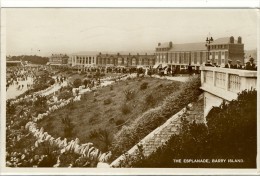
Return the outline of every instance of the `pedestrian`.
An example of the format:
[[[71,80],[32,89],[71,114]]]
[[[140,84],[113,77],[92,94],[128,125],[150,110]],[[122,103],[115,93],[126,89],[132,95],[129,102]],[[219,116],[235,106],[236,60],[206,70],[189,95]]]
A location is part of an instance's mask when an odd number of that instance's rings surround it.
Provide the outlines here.
[[[192,75],[192,71],[193,71],[191,64],[189,64],[187,70],[188,68],[188,72],[190,76]]]
[[[225,69],[226,68],[232,69],[233,68],[232,61],[231,59],[228,59],[228,63],[225,65]]]
[[[213,64],[213,67],[219,67],[215,61]]]
[[[235,61],[238,63],[235,65],[234,64],[234,69],[242,69],[241,61],[239,60]]]
[[[213,67],[212,63],[211,65],[211,60],[207,60],[207,64],[206,62],[205,66]]]
[[[247,63],[245,69],[248,70],[257,70],[256,65],[254,63],[254,59],[252,56],[249,61],[249,63]]]

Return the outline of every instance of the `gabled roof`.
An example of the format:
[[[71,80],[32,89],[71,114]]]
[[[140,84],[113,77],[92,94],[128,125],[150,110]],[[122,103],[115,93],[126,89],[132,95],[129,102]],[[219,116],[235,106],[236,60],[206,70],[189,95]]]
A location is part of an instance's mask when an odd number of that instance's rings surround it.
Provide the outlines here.
[[[185,43],[183,44],[173,44],[173,47],[168,51],[182,51],[180,52],[185,51],[196,51],[203,50],[203,51],[207,49],[205,45],[205,43]]]
[[[80,54],[80,56],[89,55],[98,55],[99,53],[100,52],[92,51],[84,51],[80,52],[70,54],[73,55],[75,56],[75,55],[79,56]]]
[[[212,44],[226,44],[230,43],[230,37],[222,37],[224,38],[219,38],[213,41]],[[238,43],[237,42],[237,40],[234,40],[234,44]]]

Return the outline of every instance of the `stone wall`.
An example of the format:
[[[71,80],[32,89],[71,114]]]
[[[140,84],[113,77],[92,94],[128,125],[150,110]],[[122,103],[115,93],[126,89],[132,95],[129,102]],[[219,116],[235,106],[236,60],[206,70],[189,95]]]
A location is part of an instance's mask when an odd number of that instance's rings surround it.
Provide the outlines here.
[[[129,154],[127,155],[135,155],[138,150],[138,145],[142,145],[143,149],[143,153],[145,157],[150,155],[167,142],[174,134],[178,134],[181,121],[182,117],[187,119],[189,121],[194,121],[194,120],[198,123],[204,123],[205,121],[203,113],[203,95],[201,95],[198,101],[190,104],[174,115],[169,119],[162,125],[157,128],[140,141],[137,145],[133,146],[127,153]],[[120,157],[113,161],[110,165],[110,167],[120,167],[120,162],[125,159],[125,155],[121,155]]]

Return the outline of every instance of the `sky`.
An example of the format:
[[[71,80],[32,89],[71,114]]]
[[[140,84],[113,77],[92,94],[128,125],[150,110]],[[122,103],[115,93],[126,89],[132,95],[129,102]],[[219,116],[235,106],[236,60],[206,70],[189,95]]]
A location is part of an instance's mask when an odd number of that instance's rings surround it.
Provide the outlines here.
[[[6,55],[23,55],[21,54],[33,55],[49,56],[53,53],[60,53],[67,54],[91,51],[104,52],[135,51],[139,52],[148,50],[153,51],[159,42],[167,42],[171,41],[176,44],[181,43],[204,42],[209,33],[214,39],[233,36],[236,38],[241,35],[246,50],[256,49],[257,45],[257,11],[254,9],[166,9],[154,9],[150,8],[142,9],[120,8],[122,9],[104,8],[11,8],[6,10]]]

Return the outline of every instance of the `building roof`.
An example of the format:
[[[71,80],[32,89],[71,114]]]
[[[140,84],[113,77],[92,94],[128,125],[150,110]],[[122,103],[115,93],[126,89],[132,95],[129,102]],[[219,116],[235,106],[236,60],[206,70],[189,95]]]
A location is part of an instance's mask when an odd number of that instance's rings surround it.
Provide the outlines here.
[[[100,52],[92,51],[84,51],[80,52],[70,54],[72,55],[82,55],[80,56],[87,55],[98,55],[99,53]]]
[[[193,51],[206,50],[206,48],[205,43],[186,43],[182,44],[173,44],[173,47],[168,51]]]
[[[133,56],[134,55],[138,55],[136,54],[143,55],[147,55],[145,54],[150,55],[155,55],[155,52],[153,51],[122,51],[118,52],[100,52],[102,56],[106,55],[107,53],[108,57],[110,55],[116,55],[118,54],[122,56],[123,55],[129,55],[129,54]]]
[[[169,48],[170,47],[170,43],[168,42],[163,42],[165,43],[161,43],[159,47],[158,45],[157,48]]]
[[[230,37],[222,37],[224,38],[219,38],[213,41],[212,44],[226,44],[230,43]],[[237,40],[234,40],[234,43],[237,43]]]

